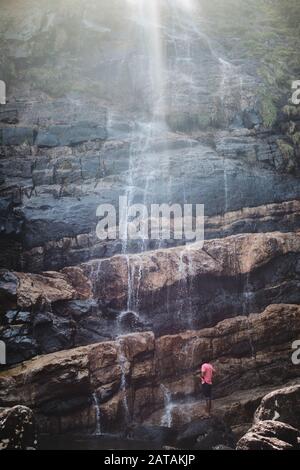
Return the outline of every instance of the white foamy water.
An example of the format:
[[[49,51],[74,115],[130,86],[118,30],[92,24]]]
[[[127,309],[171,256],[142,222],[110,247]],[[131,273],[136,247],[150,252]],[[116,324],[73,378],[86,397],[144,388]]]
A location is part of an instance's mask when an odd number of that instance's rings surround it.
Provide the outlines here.
[[[170,390],[163,384],[161,384],[161,389],[163,393],[164,397],[164,414],[162,415],[161,422],[161,426],[165,426],[169,428],[173,427],[172,426],[173,420],[173,414],[172,416],[174,406],[172,402],[172,396]]]
[[[95,391],[92,395],[93,403],[95,408],[96,418],[96,426],[95,430],[94,435],[99,436],[102,434],[101,429],[101,412],[98,398],[96,393]]]

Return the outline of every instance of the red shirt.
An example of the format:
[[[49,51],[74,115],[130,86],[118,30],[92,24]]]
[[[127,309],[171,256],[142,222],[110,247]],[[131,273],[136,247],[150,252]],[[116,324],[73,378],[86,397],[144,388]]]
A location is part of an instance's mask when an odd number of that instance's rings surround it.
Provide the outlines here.
[[[202,377],[201,378],[202,384],[206,383],[210,385],[212,385],[212,382],[213,374],[215,371],[212,365],[208,363],[204,363],[201,368]]]

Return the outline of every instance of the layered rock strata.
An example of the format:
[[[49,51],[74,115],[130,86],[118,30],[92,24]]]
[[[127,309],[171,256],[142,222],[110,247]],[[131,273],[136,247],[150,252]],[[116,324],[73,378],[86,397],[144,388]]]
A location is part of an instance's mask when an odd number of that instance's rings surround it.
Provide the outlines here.
[[[98,422],[102,431],[120,431],[133,422],[159,424],[168,423],[175,427],[202,416],[204,411],[199,387],[198,368],[203,356],[208,355],[218,371],[214,392],[216,400],[216,413],[224,418],[227,423],[234,427],[251,424],[254,412],[263,396],[269,391],[289,382],[298,381],[299,367],[293,364],[291,358],[291,344],[300,333],[300,316],[299,307],[295,305],[271,305],[261,314],[224,320],[213,328],[186,332],[173,336],[167,336],[155,339],[153,333],[138,333],[120,337],[117,341],[106,342],[41,356],[0,373],[0,405],[7,408],[21,402],[35,411],[39,431],[54,433],[79,430],[95,430]],[[247,398],[243,401],[239,396],[242,390]]]

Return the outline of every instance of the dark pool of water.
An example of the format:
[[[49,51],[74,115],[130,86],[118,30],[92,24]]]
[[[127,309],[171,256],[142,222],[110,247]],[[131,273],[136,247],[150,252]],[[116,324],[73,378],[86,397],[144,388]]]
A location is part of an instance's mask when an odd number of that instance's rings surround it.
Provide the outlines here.
[[[39,449],[42,450],[159,450],[162,448],[158,444],[149,442],[127,439],[113,435],[104,435],[100,436],[88,435],[64,434],[66,435],[50,436],[43,435],[39,436]]]

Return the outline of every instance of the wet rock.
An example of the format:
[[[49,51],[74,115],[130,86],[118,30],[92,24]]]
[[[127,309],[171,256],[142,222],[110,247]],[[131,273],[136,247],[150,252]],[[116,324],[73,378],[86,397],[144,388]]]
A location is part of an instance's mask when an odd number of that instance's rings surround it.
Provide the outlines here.
[[[203,403],[199,388],[199,366],[203,356],[209,352],[211,360],[219,373],[214,385],[215,413],[232,427],[244,425],[250,422],[261,399],[268,391],[278,388],[278,381],[286,383],[299,375],[299,368],[290,362],[290,345],[295,335],[300,333],[298,306],[272,305],[262,314],[228,319],[211,329],[184,332],[178,335],[155,338],[152,332],[129,334],[118,339],[41,356],[0,373],[0,406],[10,406],[19,401],[34,409],[39,428],[56,433],[63,430],[88,429],[94,428],[96,423],[95,404],[93,394],[98,397],[103,432],[117,432],[129,422],[144,423],[148,433],[148,426],[161,428],[162,419],[165,415],[166,398],[161,386],[162,382],[169,391],[172,407],[170,414],[173,429],[181,429],[182,445],[190,440],[200,448],[222,444],[233,446],[223,438],[226,433],[222,420],[203,420]],[[53,343],[63,336],[66,329],[62,324],[61,335],[54,329],[60,323],[51,316],[52,323],[46,323],[43,328],[50,333],[44,340],[45,345],[57,347],[68,347],[63,342],[58,346]],[[185,423],[200,419],[190,429]],[[61,407],[61,416],[54,415],[56,407]],[[237,344],[243,344],[244,348],[236,349]]]
[[[297,262],[300,251],[300,239],[298,233],[281,234],[276,233],[243,235],[205,242],[203,247],[196,243],[189,246],[146,252],[139,255],[118,256],[108,259],[93,261],[80,265],[87,277],[92,280],[95,296],[99,298],[108,306],[117,310],[126,311],[128,296],[128,258],[130,263],[132,275],[131,281],[133,288],[138,285],[139,314],[147,319],[155,332],[159,335],[178,332],[192,324],[194,328],[212,326],[226,317],[240,314],[242,305],[243,309],[261,311],[269,304],[273,302],[272,297],[274,292],[266,285],[285,285],[284,289],[279,292],[280,302],[295,303],[300,301],[298,290]],[[251,291],[251,302],[245,302],[245,290]],[[188,315],[184,304],[187,294],[190,299]],[[174,317],[172,310],[182,313]],[[143,272],[143,277],[139,278],[139,272]],[[288,281],[286,274],[289,270]],[[168,303],[168,310],[164,307]],[[191,268],[185,269],[188,264]]]
[[[177,434],[177,430],[166,427],[160,426],[149,426],[143,425],[141,426],[136,426],[132,429],[128,431],[127,436],[129,438],[142,441],[155,443],[161,445],[170,445],[174,444]]]
[[[221,445],[225,445],[230,447],[234,447],[234,438],[230,428],[222,421],[216,418],[212,417],[193,422],[179,429],[175,447],[202,450],[211,450],[216,446]]]
[[[91,288],[89,280],[85,276],[81,268],[66,268],[62,273],[52,272],[48,272],[40,275],[21,273],[10,273],[4,270],[1,274],[0,283],[0,291],[4,301],[10,302],[21,308],[28,308],[35,305],[50,304],[61,300],[84,299],[91,297]]]
[[[7,354],[7,364],[16,364],[29,359],[39,354],[41,350],[38,343],[36,339],[32,337],[28,330],[24,330],[24,328],[15,327],[15,336],[6,339],[7,333],[12,330],[1,332],[0,335],[6,342]]]
[[[3,296],[7,296],[8,298],[12,298],[16,296],[19,283],[18,277],[14,274],[10,272],[2,270],[0,274],[0,291]]]
[[[299,201],[289,201],[279,204],[273,204],[251,208],[245,208],[242,210],[228,213],[224,216],[208,217],[205,218],[205,235],[206,239],[210,239],[229,236],[239,233],[250,233],[254,231],[265,232],[281,231],[286,232],[294,231],[295,229],[300,228],[300,205]],[[23,252],[24,268],[26,271],[33,272],[42,271],[46,269],[56,270],[66,265],[72,265],[84,262],[92,258],[103,258],[112,256],[118,254],[122,251],[122,243],[117,240],[101,242],[92,231],[86,234],[81,234],[74,238],[57,239],[55,242],[47,243],[36,248],[29,249]],[[135,246],[130,246],[131,251],[137,251],[142,249],[141,244],[136,243]],[[7,256],[2,265],[7,267],[11,263],[12,257]],[[40,222],[36,224],[42,231],[44,226]],[[182,245],[181,241],[174,244]],[[175,240],[169,240],[170,243]],[[69,229],[67,233],[71,233]]]
[[[7,127],[2,129],[2,141],[3,145],[8,146],[19,146],[24,144],[33,145],[34,141],[34,131],[32,128],[18,127]]]
[[[7,155],[3,162],[3,174],[7,185],[18,199],[11,201],[2,221],[7,227],[1,236],[7,236],[14,229],[21,239],[22,251],[27,252],[35,248],[42,250],[43,256],[32,250],[26,258],[26,269],[31,270],[30,266],[42,264],[37,270],[54,269],[99,257],[97,241],[83,249],[72,245],[61,250],[65,237],[70,239],[84,235],[94,236],[97,222],[96,212],[98,205],[107,203],[117,206],[119,196],[123,194],[128,176],[130,150],[137,142],[131,134],[123,141],[90,141],[66,147],[38,147],[37,155]],[[275,172],[281,167],[284,159],[274,139],[256,136],[252,131],[246,129],[232,132],[220,132],[213,138],[216,146],[201,144],[190,136],[181,136],[171,133],[151,141],[141,163],[134,170],[135,202],[144,202],[143,188],[149,186],[147,202],[198,203],[205,204],[205,215],[209,217],[222,216],[225,212],[240,211],[245,208],[261,207],[266,204],[280,203],[299,198],[299,185],[297,179],[290,175],[283,177]],[[286,220],[265,217],[261,222],[240,213],[240,219],[228,227],[226,223],[209,238],[243,232],[287,230]],[[109,256],[117,251],[112,244],[105,244],[100,257]],[[167,152],[172,170],[171,179],[167,166],[160,168]],[[289,224],[293,231],[299,224],[299,219],[290,217]],[[18,176],[18,184],[23,190],[16,195],[13,189]],[[153,172],[158,175],[149,184],[149,174]],[[62,124],[57,132],[69,134]],[[41,130],[49,140],[50,134]],[[80,130],[73,131],[80,138]],[[98,127],[89,127],[93,133]],[[185,164],[183,169],[182,160],[183,153]],[[63,140],[60,145],[69,143]],[[100,183],[106,187],[104,192]],[[166,178],[170,184],[165,185]],[[101,123],[101,129],[106,127]],[[9,255],[6,260],[9,265]]]
[[[51,127],[46,130],[39,130],[35,143],[39,147],[44,147],[48,148],[62,146],[73,146],[78,145],[84,142],[98,140],[105,140],[107,137],[106,129],[99,127],[94,123],[83,122],[70,126],[64,125]]]
[[[300,386],[294,385],[296,386],[287,387],[277,390],[265,396],[262,400],[260,405],[256,411],[254,418],[255,422],[269,420],[276,420],[290,425],[300,429]]]
[[[258,113],[253,109],[248,109],[243,111],[243,122],[245,127],[249,129],[253,129],[254,127],[262,124],[262,120]]]
[[[298,430],[287,424],[276,421],[260,421],[251,428],[245,436],[243,436],[237,444],[237,450],[299,450],[298,437],[299,439],[300,434]]]
[[[37,447],[37,441],[35,423],[33,412],[28,408],[20,405],[9,408],[0,408],[0,450],[35,450]]]
[[[233,448],[225,445],[218,445],[214,447],[213,446],[212,450],[223,451],[230,451],[234,450]]]
[[[18,113],[17,109],[6,109],[2,110],[1,108],[0,113],[0,122],[2,122],[8,124],[17,124],[18,122]],[[0,141],[1,143],[1,138],[2,130],[0,130]]]

